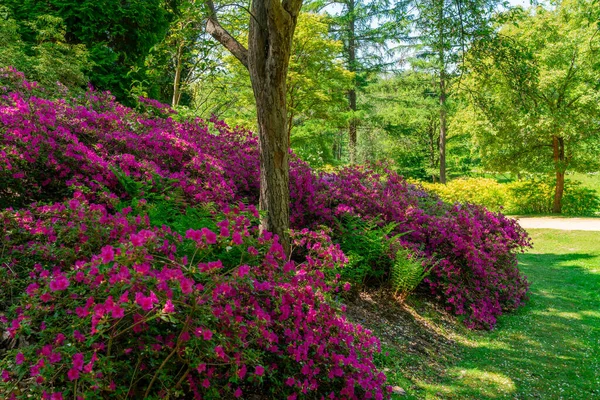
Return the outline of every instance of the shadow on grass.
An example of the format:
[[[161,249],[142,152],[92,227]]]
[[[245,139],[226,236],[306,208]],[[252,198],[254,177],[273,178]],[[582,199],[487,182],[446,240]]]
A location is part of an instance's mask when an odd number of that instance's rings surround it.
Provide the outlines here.
[[[462,357],[456,364],[448,366],[448,376],[424,386],[429,398],[484,399],[510,398],[525,399],[585,399],[600,398],[600,298],[600,273],[594,273],[576,264],[599,258],[598,255],[582,253],[562,254],[529,254],[521,256],[521,267],[531,283],[530,300],[526,305],[515,312],[502,316],[495,331],[489,332],[473,332],[466,335],[467,340],[461,344]]]

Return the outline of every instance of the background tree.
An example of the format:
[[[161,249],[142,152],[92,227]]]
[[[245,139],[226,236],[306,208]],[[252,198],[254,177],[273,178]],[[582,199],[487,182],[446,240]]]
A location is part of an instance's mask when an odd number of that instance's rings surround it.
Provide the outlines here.
[[[538,7],[513,15],[513,19],[502,27],[494,40],[477,43],[468,56],[469,77],[467,86],[472,102],[472,126],[477,138],[485,165],[497,171],[552,172],[556,178],[553,212],[561,213],[565,172],[569,169],[583,172],[597,169],[600,163],[597,156],[600,146],[600,37],[596,22],[589,19],[589,3],[566,0],[552,9]]]
[[[84,45],[71,45],[65,42],[65,26],[60,18],[49,15],[38,16],[35,20],[28,22],[28,27],[35,32],[35,42],[30,47],[22,40],[18,30],[18,23],[10,17],[10,11],[4,8],[0,13],[0,41],[4,44],[0,49],[0,67],[12,66],[25,73],[29,79],[37,81],[47,88],[55,88],[57,81],[71,89],[82,88],[87,82],[85,71],[92,67],[87,50]]]
[[[370,75],[385,70],[387,66],[394,65],[396,61],[393,56],[392,44],[403,37],[407,29],[406,8],[408,2],[404,1],[376,0],[371,1],[361,0],[335,0],[333,1],[314,2],[312,7],[326,10],[332,19],[332,33],[334,37],[342,42],[344,46],[344,58],[347,69],[354,74],[354,83],[347,93],[349,113],[348,120],[348,153],[350,163],[357,163],[357,135],[360,119],[359,112],[360,106],[357,101],[358,91],[365,87]]]
[[[377,82],[367,87],[365,104],[367,108],[368,118],[376,128],[379,137],[388,136],[388,149],[377,156],[373,155],[371,159],[394,159],[398,172],[408,177],[423,179],[437,175],[438,161],[439,121],[437,100],[438,96],[435,76],[419,71],[408,70],[386,76],[382,75]]]
[[[253,0],[251,6],[248,31],[248,49],[220,25],[213,0],[207,0],[208,12],[207,31],[226,48],[248,69],[256,102],[260,153],[260,207],[265,213],[261,220],[261,228],[279,235],[287,254],[289,249],[289,142],[286,113],[286,81],[293,36],[302,4],[302,0]]]
[[[88,50],[93,66],[89,73],[89,78],[94,86],[103,90],[110,90],[119,100],[129,102],[129,91],[135,79],[144,80],[144,61],[151,48],[163,38],[169,25],[170,14],[164,0],[50,0],[46,1],[26,0],[3,0],[3,4],[8,7],[19,26],[19,31],[24,41],[30,48],[38,44],[38,35],[31,23],[43,15],[49,15],[60,18],[64,23],[66,45],[85,45]]]
[[[192,89],[193,85],[201,79],[211,80],[222,64],[221,55],[217,48],[219,44],[212,40],[205,30],[205,24],[202,20],[202,11],[193,0],[184,0],[173,5],[173,18],[165,38],[158,44],[153,47],[145,62],[151,84],[148,89],[152,97],[157,98],[176,107],[181,104],[190,105],[193,96]]]
[[[446,144],[448,133],[448,101],[454,79],[460,76],[460,67],[463,61],[463,55],[469,44],[476,40],[484,40],[491,32],[491,22],[496,9],[501,2],[497,0],[415,0],[416,11],[413,21],[414,38],[410,41],[415,44],[416,56],[411,63],[417,68],[437,75],[439,114],[439,179],[441,183],[446,183]]]

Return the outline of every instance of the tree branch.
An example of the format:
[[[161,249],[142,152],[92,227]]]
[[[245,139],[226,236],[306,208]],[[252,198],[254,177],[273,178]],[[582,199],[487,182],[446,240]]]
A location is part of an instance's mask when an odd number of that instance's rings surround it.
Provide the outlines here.
[[[206,2],[209,12],[207,17],[206,30],[213,38],[219,42],[248,69],[248,50],[227,31],[221,25],[218,20],[214,4],[212,0],[206,0]]]

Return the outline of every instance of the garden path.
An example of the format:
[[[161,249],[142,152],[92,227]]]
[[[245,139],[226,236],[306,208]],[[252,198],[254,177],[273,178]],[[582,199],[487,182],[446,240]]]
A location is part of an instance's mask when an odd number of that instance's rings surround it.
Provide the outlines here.
[[[515,217],[523,228],[528,229],[547,229],[568,230],[591,231],[600,231],[600,218],[577,218],[555,217]]]

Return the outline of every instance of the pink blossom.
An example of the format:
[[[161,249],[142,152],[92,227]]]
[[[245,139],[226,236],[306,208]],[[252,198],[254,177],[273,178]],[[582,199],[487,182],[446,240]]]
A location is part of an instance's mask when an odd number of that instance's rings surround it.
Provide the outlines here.
[[[53,280],[49,283],[49,287],[51,291],[55,292],[64,290],[70,285],[69,281],[67,277],[61,274],[62,275],[55,276]]]
[[[169,299],[168,299],[165,304],[162,311],[164,313],[171,313],[175,312],[175,308],[171,300]]]
[[[154,308],[154,304],[158,303],[158,299],[155,294],[151,291],[149,296],[145,296],[140,292],[136,292],[135,299],[136,302],[143,310],[148,311],[152,310]]]
[[[79,377],[80,372],[79,371],[77,368],[70,368],[67,374],[68,379],[71,381],[78,379]]]
[[[108,264],[110,262],[114,261],[115,252],[113,247],[111,246],[104,246],[101,250],[101,257],[102,261],[104,264]]]
[[[260,365],[256,365],[254,373],[258,376],[263,376],[265,371],[264,367]]]

